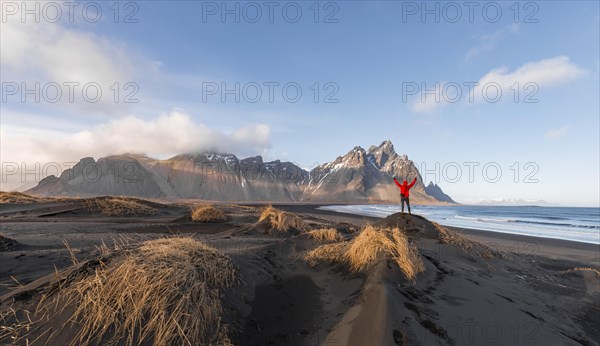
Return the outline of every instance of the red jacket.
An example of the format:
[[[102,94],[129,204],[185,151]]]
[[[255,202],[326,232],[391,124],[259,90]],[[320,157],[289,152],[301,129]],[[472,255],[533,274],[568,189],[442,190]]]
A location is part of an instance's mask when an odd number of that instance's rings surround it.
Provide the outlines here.
[[[417,179],[415,178],[409,185],[405,179],[401,185],[394,177],[394,181],[396,185],[400,188],[401,194],[403,196],[407,198],[409,197],[409,191],[413,186],[416,182]]]

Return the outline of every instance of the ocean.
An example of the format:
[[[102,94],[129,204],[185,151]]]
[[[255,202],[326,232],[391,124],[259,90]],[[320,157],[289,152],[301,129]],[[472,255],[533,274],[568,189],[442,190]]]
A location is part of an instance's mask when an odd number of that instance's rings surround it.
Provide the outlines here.
[[[566,207],[509,206],[475,206],[462,205],[458,206],[412,206],[412,212],[443,225],[496,232],[566,240],[595,244],[600,244],[600,208]],[[333,205],[320,207],[321,209],[353,214],[377,217],[385,217],[400,210],[400,205]]]

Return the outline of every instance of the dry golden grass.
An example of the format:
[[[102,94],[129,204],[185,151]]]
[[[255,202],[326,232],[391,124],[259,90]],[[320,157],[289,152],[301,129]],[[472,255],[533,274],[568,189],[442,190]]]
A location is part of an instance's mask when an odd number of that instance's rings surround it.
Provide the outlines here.
[[[150,215],[154,215],[158,213],[157,209],[144,204],[144,201],[133,198],[125,197],[116,197],[111,196],[107,197],[103,197],[89,198],[82,201],[86,210],[106,216],[117,216]]]
[[[115,252],[133,248],[126,237],[121,237],[114,240],[114,247],[109,247],[103,242],[101,246],[97,247],[99,256],[94,259],[80,262],[75,258],[73,249],[71,249],[65,240],[64,243],[69,251],[73,265],[59,273],[55,266],[55,276],[47,282],[40,292],[39,297],[34,299],[25,305],[17,303],[20,299],[14,300],[0,311],[0,345],[10,344],[17,345],[36,345],[67,344],[62,340],[53,339],[60,331],[61,326],[54,320],[64,320],[64,316],[60,316],[62,311],[57,307],[62,306],[64,310],[65,300],[62,295],[55,295],[59,292],[64,292],[62,288],[76,280],[86,276],[108,260]],[[29,291],[23,291],[24,296],[30,296]],[[24,287],[13,278],[17,283],[19,288]]]
[[[572,269],[571,269],[560,272],[560,274],[567,274],[579,272],[584,271],[588,271],[593,273],[597,275],[596,276],[600,277],[600,271],[597,269],[589,267],[577,267]]]
[[[71,345],[89,345],[98,343],[136,345],[147,342],[157,345],[199,345],[228,344],[227,327],[221,324],[222,307],[220,299],[223,290],[232,286],[235,280],[235,271],[228,257],[211,247],[193,238],[185,237],[153,240],[144,242],[137,248],[125,250],[121,257],[110,265],[102,265],[92,274],[63,288],[59,295],[68,301],[63,306],[73,306],[75,310],[70,318],[78,327],[77,334],[72,339]],[[65,328],[74,327],[67,324]]]
[[[347,260],[346,255],[349,246],[349,242],[340,242],[342,243],[337,243],[322,245],[310,251],[306,254],[304,258],[311,266],[316,266],[319,262],[336,263],[346,263]]]
[[[202,206],[196,208],[192,210],[191,217],[193,221],[209,223],[224,222],[227,220],[227,215],[222,211],[218,209],[211,206]]]
[[[312,230],[308,232],[310,238],[318,242],[341,242],[344,238],[336,229],[330,228],[327,229],[322,229]]]
[[[304,258],[309,264],[314,265],[322,261],[336,263],[341,263],[347,265],[351,272],[358,272],[365,271],[381,258],[390,258],[395,261],[407,279],[414,281],[418,273],[423,272],[425,268],[424,264],[415,246],[409,243],[408,239],[398,228],[390,229],[389,228],[383,229],[375,228],[368,224],[352,241],[348,242],[323,245],[309,252]]]
[[[298,216],[292,213],[285,212],[274,208],[271,206],[267,206],[262,212],[259,218],[259,222],[263,221],[267,223],[271,228],[279,232],[284,233],[292,231],[304,231],[308,229],[308,225]]]
[[[18,192],[8,192],[0,191],[0,203],[22,204],[29,203],[43,202],[44,201],[49,200],[49,198],[45,198],[33,196]]]
[[[77,200],[77,197],[64,197],[40,196],[30,195],[23,193],[14,191],[8,192],[0,191],[0,204],[23,204],[32,203],[55,202],[68,201],[73,200]]]
[[[459,234],[442,226],[439,223],[431,222],[439,233],[440,239],[444,244],[448,244],[456,246],[460,248],[464,251],[472,255],[480,257],[486,259],[491,259],[497,256],[501,256],[501,254],[495,252],[484,244],[474,241],[470,240]]]
[[[0,311],[0,345],[10,344],[17,345],[20,341],[25,340],[24,344],[29,345],[33,343],[27,338],[22,338],[20,337],[28,332],[32,327],[33,322],[30,317],[30,313],[27,311],[23,311],[11,307]]]

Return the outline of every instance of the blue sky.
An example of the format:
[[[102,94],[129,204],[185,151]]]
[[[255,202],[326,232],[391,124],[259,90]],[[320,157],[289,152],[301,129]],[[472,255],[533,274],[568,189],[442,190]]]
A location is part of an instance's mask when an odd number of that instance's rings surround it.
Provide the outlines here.
[[[2,162],[69,162],[84,156],[100,157],[125,151],[137,151],[163,158],[176,153],[214,148],[244,156],[260,154],[269,159],[290,160],[306,168],[332,160],[358,145],[367,147],[390,138],[398,151],[430,171],[439,163],[440,171],[427,173],[425,180],[435,180],[455,199],[466,203],[498,198],[540,199],[565,205],[596,206],[600,204],[599,6],[597,1],[558,1],[478,3],[470,19],[468,3],[369,1],[311,2],[275,2],[272,21],[264,2],[151,1],[120,4],[116,23],[114,2],[92,2],[82,14],[83,1],[70,18],[66,6],[57,22],[51,24],[54,8],[41,2],[39,24],[32,15],[23,16],[19,1],[14,8],[2,1]],[[64,95],[55,103],[47,102],[42,91],[39,103],[30,94],[22,103],[22,82],[30,87],[38,81],[42,87],[58,82]],[[98,83],[103,96],[96,104],[82,98],[78,89],[73,102],[68,101],[64,82]],[[222,102],[222,85],[232,90],[238,82],[240,103],[230,93]],[[232,10],[239,6],[239,24],[232,13],[222,18],[223,5]],[[493,87],[485,100],[480,86],[470,90],[464,83]],[[439,5],[439,23],[433,13],[422,17],[423,6],[434,10]],[[454,103],[448,101],[458,85],[462,94]],[[136,103],[125,103],[123,98],[134,90]],[[119,101],[114,102],[114,82],[119,82]],[[254,23],[255,5],[262,9],[262,17]],[[301,88],[302,96],[293,104],[295,86]],[[94,24],[96,3],[101,5],[102,14]],[[492,103],[497,86],[503,93],[498,102]],[[403,97],[408,87],[417,85],[417,92]],[[251,103],[258,85],[263,96]],[[269,102],[269,82],[274,87],[273,102]],[[470,161],[474,168],[472,180],[467,176]],[[433,91],[421,98],[422,86]],[[289,94],[282,95],[283,86],[290,83]],[[124,23],[131,13],[136,23]],[[456,6],[462,10],[462,16],[456,17]],[[323,102],[327,95],[337,103]],[[494,180],[498,167],[503,175]],[[537,103],[525,103],[527,95]],[[303,13],[294,21],[298,7]],[[523,182],[529,172],[531,183]],[[463,174],[456,177],[457,165]]]

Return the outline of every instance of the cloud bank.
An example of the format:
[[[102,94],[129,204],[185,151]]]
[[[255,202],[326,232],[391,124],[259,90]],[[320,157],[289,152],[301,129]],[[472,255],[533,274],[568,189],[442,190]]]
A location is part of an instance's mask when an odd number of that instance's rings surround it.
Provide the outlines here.
[[[7,21],[1,23],[2,36],[0,54],[3,82],[26,83],[28,89],[32,89],[36,82],[41,84],[40,89],[52,82],[61,85],[62,96],[56,104],[72,106],[88,111],[97,111],[108,114],[114,114],[128,109],[127,104],[122,102],[125,95],[130,95],[133,89],[125,90],[124,85],[129,82],[139,85],[141,77],[151,75],[158,71],[158,65],[146,59],[129,46],[112,38],[90,32],[73,29],[59,23],[21,21],[19,16],[8,16]],[[95,83],[100,86],[102,97],[98,102],[88,102],[82,96],[83,86],[90,83]],[[69,89],[63,83],[80,83],[75,89],[74,102],[69,101],[68,95]],[[119,92],[119,102],[115,102],[115,92]],[[95,87],[91,97],[95,99]],[[18,94],[14,102],[20,102]],[[119,88],[114,87],[115,83],[119,83]],[[53,88],[51,97],[55,97]]]
[[[182,110],[174,110],[151,119],[146,120],[133,116],[113,120],[97,125],[90,129],[71,133],[55,132],[50,134],[41,127],[38,134],[28,128],[24,131],[10,126],[3,126],[1,130],[1,148],[2,162],[54,162],[72,162],[86,156],[102,157],[110,155],[129,153],[146,154],[152,157],[165,158],[178,154],[211,151],[233,153],[240,155],[249,155],[264,154],[270,147],[271,128],[264,124],[248,124],[228,132],[212,129],[201,123],[194,120],[189,114]]]

